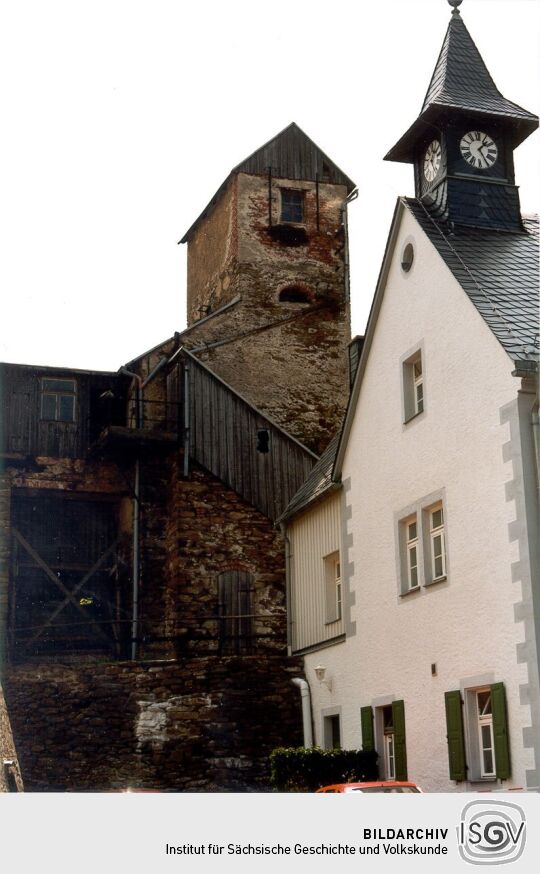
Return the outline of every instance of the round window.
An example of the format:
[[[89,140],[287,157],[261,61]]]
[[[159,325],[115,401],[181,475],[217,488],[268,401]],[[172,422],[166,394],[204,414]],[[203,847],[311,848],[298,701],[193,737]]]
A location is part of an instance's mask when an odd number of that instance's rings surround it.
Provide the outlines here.
[[[414,248],[411,243],[407,243],[403,251],[402,256],[401,265],[402,269],[406,274],[410,271],[413,265],[414,259]]]

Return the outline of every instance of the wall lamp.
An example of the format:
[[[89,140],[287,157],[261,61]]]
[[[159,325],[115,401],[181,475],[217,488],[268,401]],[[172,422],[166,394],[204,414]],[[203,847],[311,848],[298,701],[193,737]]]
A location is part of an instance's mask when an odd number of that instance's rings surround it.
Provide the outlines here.
[[[332,688],[332,683],[331,679],[325,679],[326,672],[326,668],[321,665],[317,665],[314,670],[316,677],[320,685],[325,685],[330,692]]]

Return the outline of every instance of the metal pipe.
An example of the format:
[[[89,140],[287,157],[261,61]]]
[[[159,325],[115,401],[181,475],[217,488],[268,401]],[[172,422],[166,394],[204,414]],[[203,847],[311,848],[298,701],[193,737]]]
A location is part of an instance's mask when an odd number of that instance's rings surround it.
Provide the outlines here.
[[[269,220],[269,228],[272,228],[272,169],[270,165],[268,168],[268,198]]]
[[[319,190],[319,176],[317,172],[316,177],[316,221],[317,231],[321,230],[320,229],[320,213]]]
[[[124,367],[121,367],[119,372],[132,377],[137,383],[137,392],[136,415],[136,427],[138,428],[142,427],[143,421],[143,390],[142,392],[143,384],[140,375],[131,371]]]
[[[131,659],[136,661],[138,653],[138,633],[139,611],[139,588],[140,566],[140,546],[139,542],[140,532],[140,462],[138,458],[135,463],[135,475],[133,509],[133,563],[132,596],[131,652]]]
[[[303,725],[304,747],[309,748],[313,747],[313,738],[311,712],[311,703],[309,685],[304,679],[298,678],[292,678],[291,683],[299,688],[301,693],[302,715]]]
[[[141,388],[145,388],[148,384],[157,374],[164,366],[170,360],[166,357],[162,357],[158,363],[144,380],[141,385]]]
[[[342,208],[342,222],[344,230],[344,253],[345,285],[345,297],[347,306],[350,306],[350,266],[349,243],[348,222],[347,207],[349,203],[358,198],[359,193],[356,187],[346,198]],[[349,313],[349,320],[350,318],[350,311]]]
[[[131,659],[136,661],[138,653],[139,596],[140,580],[140,479],[140,462],[138,457],[135,462],[133,497],[133,526],[132,549],[132,609],[131,632]],[[143,419],[142,400],[143,390],[141,376],[122,367],[120,372],[132,377],[135,381],[137,386],[136,415],[136,427],[141,428]]]
[[[184,364],[184,453],[183,474],[186,479],[189,475],[189,459],[190,437],[190,423],[189,406],[190,402],[189,391],[189,365]]]
[[[286,627],[287,647],[288,655],[292,656],[292,627],[293,623],[292,602],[292,585],[291,576],[292,558],[290,544],[290,540],[286,532],[286,526],[284,522],[280,522],[279,527],[285,543],[285,559],[286,581]]]

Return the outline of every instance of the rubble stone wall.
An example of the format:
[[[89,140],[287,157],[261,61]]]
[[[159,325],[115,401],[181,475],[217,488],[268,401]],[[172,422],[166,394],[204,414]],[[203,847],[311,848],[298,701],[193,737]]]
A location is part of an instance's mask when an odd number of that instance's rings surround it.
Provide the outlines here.
[[[5,671],[4,686],[26,791],[120,791],[132,788],[178,791],[264,791],[269,789],[268,755],[275,746],[302,744],[300,696],[289,680],[302,674],[301,661],[278,656],[210,657],[166,662],[96,664],[83,666],[52,664],[10,666]]]

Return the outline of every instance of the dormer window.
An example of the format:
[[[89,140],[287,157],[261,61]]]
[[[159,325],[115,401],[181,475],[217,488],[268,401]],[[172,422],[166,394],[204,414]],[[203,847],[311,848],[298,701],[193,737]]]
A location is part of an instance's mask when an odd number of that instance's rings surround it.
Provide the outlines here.
[[[44,378],[41,383],[41,419],[50,421],[65,422],[71,423],[75,421],[76,380],[50,379]]]
[[[303,191],[296,189],[291,189],[283,188],[281,191],[281,223],[302,223],[304,219],[304,196]]]

